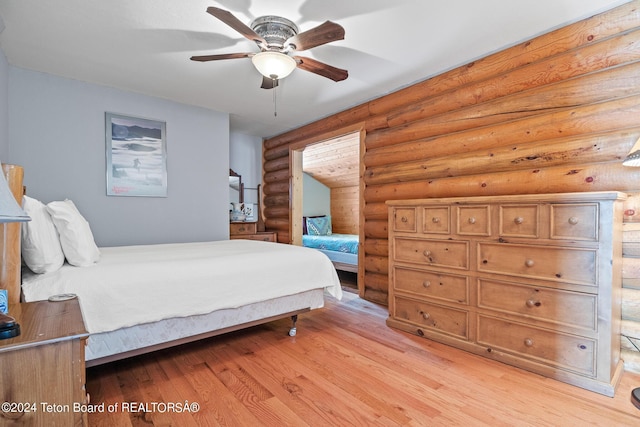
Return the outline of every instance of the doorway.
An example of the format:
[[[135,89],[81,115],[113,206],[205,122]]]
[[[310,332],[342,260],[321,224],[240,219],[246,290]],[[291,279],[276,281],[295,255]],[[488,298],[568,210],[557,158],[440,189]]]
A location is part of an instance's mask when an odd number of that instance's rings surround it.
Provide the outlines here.
[[[309,246],[309,240],[314,240],[316,236],[308,236],[304,231],[307,222],[316,220],[307,217],[330,217],[332,240],[353,237],[357,251],[352,256],[331,252],[325,252],[333,262],[342,278],[353,286],[355,281],[358,294],[362,293],[361,279],[364,271],[364,253],[363,249],[364,235],[363,193],[363,170],[362,159],[364,135],[362,128],[348,130],[331,137],[320,137],[291,149],[290,154],[291,186],[291,207],[290,234],[293,244]],[[314,203],[313,210],[305,209],[305,200],[310,197],[305,192],[304,181],[309,186],[310,178],[329,190],[329,205],[324,211]],[[339,251],[346,252],[343,246]]]

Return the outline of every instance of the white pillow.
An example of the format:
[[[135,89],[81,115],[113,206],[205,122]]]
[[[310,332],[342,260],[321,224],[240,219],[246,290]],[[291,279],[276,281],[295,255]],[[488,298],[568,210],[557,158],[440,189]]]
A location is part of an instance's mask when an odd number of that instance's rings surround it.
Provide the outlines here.
[[[47,210],[45,205],[39,201],[24,195],[23,200],[23,208],[27,214],[31,217],[31,221],[22,224],[21,242],[22,250],[22,257],[26,265],[35,273],[39,274],[53,272],[59,269],[63,264],[65,259],[57,231]]]
[[[47,204],[47,209],[59,234],[60,238],[61,246],[68,263],[75,266],[82,267],[92,265],[98,261],[100,256],[99,250],[95,243],[89,224],[81,214],[71,200],[67,199],[63,201],[55,201]]]

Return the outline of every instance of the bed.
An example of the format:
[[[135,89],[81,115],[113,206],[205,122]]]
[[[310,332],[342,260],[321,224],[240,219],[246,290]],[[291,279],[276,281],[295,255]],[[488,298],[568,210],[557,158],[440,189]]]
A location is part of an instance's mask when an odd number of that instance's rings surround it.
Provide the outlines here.
[[[250,240],[238,240],[95,248],[99,256],[81,259],[94,251],[80,244],[81,267],[75,256],[64,251],[63,231],[60,235],[60,242],[65,256],[62,265],[43,272],[34,272],[37,266],[23,269],[21,288],[24,301],[29,302],[69,294],[77,295],[89,335],[85,356],[87,366],[92,366],[152,351],[291,316],[293,323],[290,334],[295,334],[295,321],[298,314],[322,307],[327,294],[340,300],[342,292],[335,268],[325,256],[312,249],[292,245]],[[42,203],[28,199],[29,203],[39,207],[26,210],[33,218],[29,228],[42,221]],[[23,252],[33,249],[32,233],[23,231]],[[55,213],[47,204],[45,210],[50,214],[56,230],[60,231]],[[86,237],[88,225],[81,222]]]
[[[325,254],[333,263],[336,269],[356,273],[358,272],[358,258],[359,236],[354,234],[341,234],[332,232],[331,215],[320,215],[316,216],[304,216],[302,221],[303,229],[302,243],[304,247],[313,248]]]
[[[78,296],[87,329],[90,334],[85,357],[89,366],[163,347],[166,342],[180,343],[303,312],[323,306],[325,291],[337,298],[341,298],[341,289],[333,266],[314,251],[290,245],[250,240],[230,240],[211,242],[101,248],[100,262],[88,267],[76,267],[66,264],[53,273],[36,274],[28,270],[23,273],[22,289],[25,301],[44,300],[54,295],[73,294]]]
[[[333,263],[336,269],[346,271],[357,273],[358,267],[358,247],[359,239],[358,235],[350,234],[339,234],[335,233],[330,235],[303,235],[303,246],[316,249],[325,254]]]

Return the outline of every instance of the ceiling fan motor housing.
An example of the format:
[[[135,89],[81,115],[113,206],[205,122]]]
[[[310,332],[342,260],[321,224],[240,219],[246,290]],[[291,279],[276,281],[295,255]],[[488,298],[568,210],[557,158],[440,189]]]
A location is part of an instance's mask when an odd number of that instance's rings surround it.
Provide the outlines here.
[[[298,34],[298,28],[291,20],[277,16],[269,15],[256,18],[251,24],[251,29],[263,38],[267,43],[267,49],[281,51],[286,50],[289,46],[285,46],[285,42]]]

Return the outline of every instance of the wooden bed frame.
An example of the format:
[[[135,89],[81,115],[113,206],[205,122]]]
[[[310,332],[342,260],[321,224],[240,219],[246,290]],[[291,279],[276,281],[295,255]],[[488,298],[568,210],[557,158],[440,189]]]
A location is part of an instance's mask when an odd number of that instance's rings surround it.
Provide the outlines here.
[[[8,292],[8,302],[11,304],[20,302],[21,296],[21,252],[20,241],[21,223],[6,223],[0,225],[0,289],[6,289]],[[22,203],[22,197],[24,193],[23,180],[24,172],[22,166],[7,164],[2,164],[2,172],[5,176],[10,189],[20,206]]]

